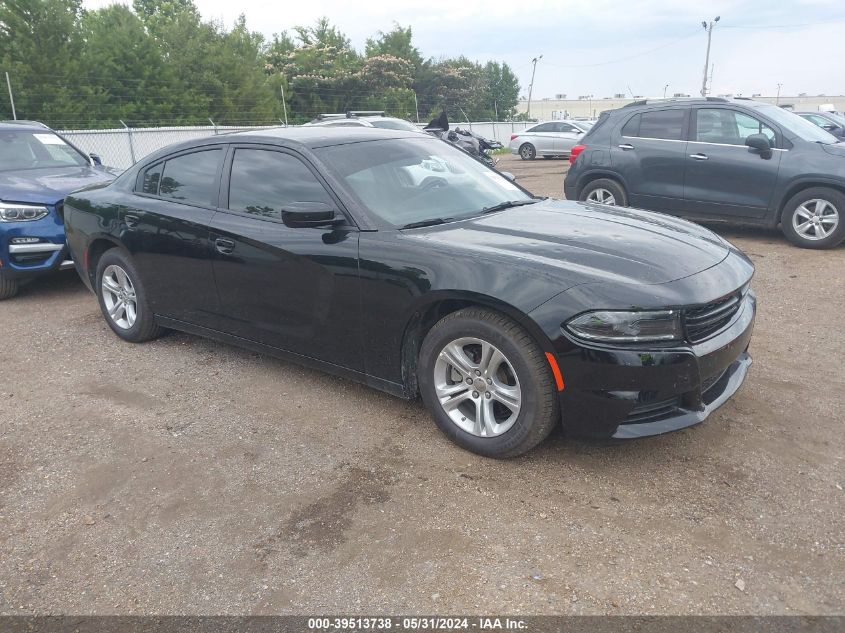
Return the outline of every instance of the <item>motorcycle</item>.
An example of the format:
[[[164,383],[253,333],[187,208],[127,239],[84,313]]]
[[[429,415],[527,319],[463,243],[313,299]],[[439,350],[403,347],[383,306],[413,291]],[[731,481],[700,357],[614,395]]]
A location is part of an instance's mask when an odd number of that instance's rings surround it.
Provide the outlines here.
[[[497,162],[491,155],[492,151],[503,148],[502,143],[488,139],[469,130],[458,128],[451,130],[445,110],[436,118],[431,121],[423,130],[462,149],[487,166],[494,168]]]

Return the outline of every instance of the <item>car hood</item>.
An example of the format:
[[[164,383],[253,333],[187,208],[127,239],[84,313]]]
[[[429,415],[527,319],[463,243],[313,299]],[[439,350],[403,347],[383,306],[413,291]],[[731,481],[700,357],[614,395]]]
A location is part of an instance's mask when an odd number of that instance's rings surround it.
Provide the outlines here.
[[[732,247],[711,231],[689,222],[658,213],[579,202],[547,200],[497,213],[423,229],[404,231],[407,236],[453,252],[458,249],[477,261],[491,260],[518,267],[525,274],[548,278],[551,274],[563,287],[558,286],[558,292],[582,283],[609,282],[633,284],[660,284],[687,277],[718,264],[728,256]]]
[[[0,200],[14,202],[40,204],[55,204],[61,201],[71,192],[91,184],[112,181],[116,175],[104,167],[65,167],[63,168],[35,169],[0,172]]]

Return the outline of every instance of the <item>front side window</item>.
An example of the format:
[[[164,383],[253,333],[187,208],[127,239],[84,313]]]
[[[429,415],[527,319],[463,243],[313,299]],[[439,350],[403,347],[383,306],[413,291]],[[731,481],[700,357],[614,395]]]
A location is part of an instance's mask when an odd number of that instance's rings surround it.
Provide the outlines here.
[[[761,133],[767,136],[771,144],[775,144],[776,134],[774,130],[757,119],[742,112],[720,108],[702,108],[697,111],[694,140],[700,142],[734,145],[744,145],[748,136]]]
[[[159,189],[159,195],[164,198],[168,198],[182,202],[204,206],[217,206],[218,187],[217,182],[217,173],[223,153],[221,149],[213,149],[196,152],[169,159],[165,162]]]
[[[59,136],[48,130],[41,131],[15,130],[1,130],[0,135],[0,171],[87,166],[90,164],[88,159],[67,143]]]
[[[333,206],[333,201],[322,185],[303,162],[291,155],[271,150],[253,149],[237,149],[233,159],[230,180],[228,209],[268,218],[281,219],[281,208],[287,203],[298,202],[321,202]]]

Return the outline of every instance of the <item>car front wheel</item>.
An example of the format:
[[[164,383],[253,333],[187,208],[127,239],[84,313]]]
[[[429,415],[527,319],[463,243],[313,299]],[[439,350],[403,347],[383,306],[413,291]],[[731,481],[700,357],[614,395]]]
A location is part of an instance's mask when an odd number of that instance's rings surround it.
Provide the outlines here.
[[[18,293],[19,287],[19,283],[17,279],[6,279],[0,278],[0,300],[7,299],[13,297]]]
[[[524,328],[502,314],[478,308],[469,308],[446,316],[433,327],[424,340],[419,356],[418,377],[422,398],[439,428],[456,443],[466,449],[487,457],[502,458],[517,456],[533,448],[547,437],[559,419],[557,393],[551,369],[543,352]]]
[[[824,249],[835,247],[845,239],[845,195],[835,190],[824,187],[814,187],[801,192],[793,197],[786,203],[781,220],[781,227],[784,234],[791,243],[803,248]]]
[[[163,333],[163,329],[155,323],[154,316],[148,304],[144,288],[136,269],[129,255],[118,249],[111,249],[100,258],[97,268],[97,283],[96,290],[101,310],[109,326],[119,337],[130,342],[139,343],[158,337]]]

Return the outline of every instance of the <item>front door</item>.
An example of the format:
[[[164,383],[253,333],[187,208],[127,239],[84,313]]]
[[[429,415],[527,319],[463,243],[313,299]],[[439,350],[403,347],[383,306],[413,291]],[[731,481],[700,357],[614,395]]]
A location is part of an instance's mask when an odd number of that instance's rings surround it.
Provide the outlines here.
[[[779,148],[779,135],[772,127],[746,113],[730,108],[709,107],[695,109],[688,146],[684,188],[686,211],[692,215],[725,218],[763,218],[767,213],[777,180],[780,161],[783,153]],[[745,144],[747,136],[761,133],[767,136],[774,150],[768,154],[763,154]]]
[[[213,221],[210,239],[215,251],[214,271],[225,331],[240,337],[359,371],[363,369],[360,341],[360,308],[358,262],[358,229],[349,221],[334,226],[295,228],[287,226],[282,219],[281,208],[288,202],[323,202],[342,212],[339,203],[304,160],[295,154],[265,146],[245,145],[232,147],[226,161],[221,206]]]

